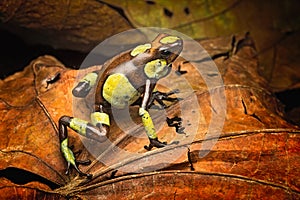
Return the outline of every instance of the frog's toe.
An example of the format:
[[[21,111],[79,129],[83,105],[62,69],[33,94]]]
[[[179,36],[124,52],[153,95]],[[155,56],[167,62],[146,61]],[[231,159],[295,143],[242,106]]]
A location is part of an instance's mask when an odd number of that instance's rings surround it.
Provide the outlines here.
[[[150,151],[153,147],[150,143],[149,146],[145,145],[144,148],[148,151]]]
[[[151,139],[149,137],[150,142],[149,146],[144,146],[145,149],[149,151],[150,150],[154,147],[159,148],[165,147],[167,144],[167,142],[162,142],[157,139],[159,138]]]
[[[76,163],[83,165],[90,165],[91,164],[91,160],[87,159],[88,160],[76,160]]]
[[[67,168],[65,174],[68,175],[69,173],[70,166],[70,162],[67,163]]]
[[[93,175],[92,174],[88,174],[81,171],[77,166],[78,165],[74,165],[75,170],[77,171],[80,176],[85,176],[90,179],[90,177],[91,179]]]

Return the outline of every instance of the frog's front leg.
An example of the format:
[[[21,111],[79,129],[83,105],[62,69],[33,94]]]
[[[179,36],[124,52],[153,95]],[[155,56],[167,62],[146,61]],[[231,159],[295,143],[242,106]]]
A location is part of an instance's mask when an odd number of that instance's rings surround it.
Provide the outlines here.
[[[151,117],[148,111],[147,110],[147,106],[150,99],[151,93],[152,93],[151,88],[151,84],[149,78],[147,81],[146,79],[145,93],[143,97],[142,105],[141,106],[139,110],[139,114],[142,118],[142,122],[150,142],[149,146],[145,146],[143,147],[147,150],[151,150],[154,147],[160,148],[166,146],[166,144],[168,143],[159,141],[157,136],[155,128]]]
[[[84,173],[78,168],[77,164],[87,164],[87,161],[77,161],[72,150],[68,146],[68,127],[83,136],[102,142],[106,140],[106,135],[109,130],[109,117],[106,113],[102,112],[95,112],[91,114],[91,119],[92,123],[80,119],[67,116],[62,116],[59,120],[59,136],[61,147],[61,151],[64,157],[68,164],[66,173],[68,173],[68,170],[71,164],[80,175],[86,176],[89,178],[93,175]]]
[[[159,141],[156,132],[155,127],[154,127],[152,119],[148,111],[141,107],[139,110],[139,114],[142,118],[142,122],[144,126],[145,130],[150,142],[149,146],[145,145],[144,147],[146,150],[150,150],[154,147],[160,148],[166,146],[166,144],[168,143]]]

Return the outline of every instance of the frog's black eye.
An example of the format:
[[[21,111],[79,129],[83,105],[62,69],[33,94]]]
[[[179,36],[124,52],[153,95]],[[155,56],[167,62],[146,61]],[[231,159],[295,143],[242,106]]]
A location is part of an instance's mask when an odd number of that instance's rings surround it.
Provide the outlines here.
[[[164,50],[160,50],[160,54],[164,57],[165,57],[169,56],[172,52],[167,49],[162,49]]]

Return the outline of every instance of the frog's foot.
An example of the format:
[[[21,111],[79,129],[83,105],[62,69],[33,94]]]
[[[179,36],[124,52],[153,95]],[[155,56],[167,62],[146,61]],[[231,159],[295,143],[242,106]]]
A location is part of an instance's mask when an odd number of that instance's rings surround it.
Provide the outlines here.
[[[163,109],[168,107],[163,101],[175,102],[178,101],[182,100],[182,98],[179,98],[169,97],[174,94],[179,93],[179,89],[176,89],[169,92],[165,93],[164,92],[156,91],[152,93],[152,98],[151,105],[154,105],[153,101],[157,101],[162,108]]]
[[[81,171],[78,167],[79,164],[83,165],[87,165],[91,164],[91,161],[89,160],[76,160],[74,154],[72,150],[73,146],[69,147],[65,146],[66,144],[67,143],[63,142],[62,149],[63,154],[67,162],[67,168],[65,174],[67,175],[69,172],[71,165],[73,166],[75,170],[79,173],[80,176],[85,176],[90,179],[91,177],[92,179],[92,175],[90,174],[85,173]],[[78,152],[74,153],[77,154]]]
[[[149,138],[150,143],[149,146],[145,145],[144,148],[149,151],[154,147],[161,148],[166,146],[168,144],[165,142],[160,142],[158,139],[158,138],[153,139]]]
[[[84,165],[88,165],[92,163],[91,162],[90,160],[86,160],[80,161],[82,160],[75,160],[77,161],[73,164],[72,164],[77,172],[78,172],[80,176],[85,176],[90,179],[91,177],[92,179],[92,174],[88,174],[83,172],[79,169],[77,165],[80,164]],[[71,164],[72,163],[68,162],[67,169],[65,174],[68,174],[70,169]]]
[[[177,133],[180,134],[185,134],[184,131],[185,127],[182,126],[182,118],[175,116],[177,117],[169,118],[167,116],[167,120],[166,120],[169,127],[175,127]]]
[[[88,160],[76,160],[76,164],[79,165],[79,164],[84,165],[89,165],[91,164],[91,160],[87,159]],[[79,170],[77,166],[75,168],[78,173],[82,176],[85,176],[89,179],[91,179],[93,175],[91,174],[84,173],[80,170]]]

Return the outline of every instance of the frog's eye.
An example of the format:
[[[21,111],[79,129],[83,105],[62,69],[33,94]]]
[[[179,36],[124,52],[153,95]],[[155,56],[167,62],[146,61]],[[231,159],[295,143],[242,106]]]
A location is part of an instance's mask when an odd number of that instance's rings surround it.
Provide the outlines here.
[[[161,51],[160,49],[160,54],[164,57],[165,57],[169,56],[172,52],[167,49],[162,49]]]
[[[158,51],[159,51],[161,57],[167,59],[170,57],[174,57],[173,55],[180,53],[180,52],[182,49],[182,41],[179,37],[175,36],[167,36],[160,39],[161,46]]]

